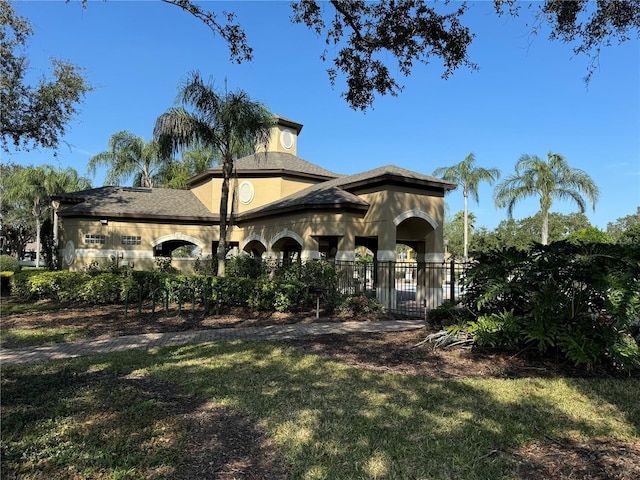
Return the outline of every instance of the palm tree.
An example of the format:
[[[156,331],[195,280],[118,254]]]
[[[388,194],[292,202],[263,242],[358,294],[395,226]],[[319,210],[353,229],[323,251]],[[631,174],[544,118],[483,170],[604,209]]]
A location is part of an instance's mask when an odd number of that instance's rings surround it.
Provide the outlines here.
[[[539,197],[542,220],[541,244],[546,245],[548,240],[549,211],[554,199],[575,201],[579,207],[581,214],[585,212],[586,204],[583,193],[594,209],[599,195],[599,190],[591,178],[582,170],[570,167],[565,159],[561,155],[549,152],[546,161],[534,155],[522,155],[515,166],[515,173],[507,178],[497,186],[494,196],[496,205],[500,208],[506,208],[510,219],[515,206],[520,200],[534,195]]]
[[[213,148],[221,159],[223,177],[220,207],[220,232],[217,252],[219,276],[224,276],[224,263],[227,249],[229,185],[234,165],[234,158],[245,151],[247,144],[267,146],[274,117],[263,104],[251,100],[247,93],[243,91],[219,93],[215,91],[213,85],[204,83],[199,73],[195,72],[191,74],[180,90],[176,101],[182,105],[170,109],[157,119],[154,130],[154,138],[158,141],[163,156],[176,153],[180,150],[196,145]],[[185,107],[191,107],[192,111],[188,111]]]
[[[94,176],[98,166],[105,166],[109,168],[105,179],[105,185],[119,185],[128,179],[134,177],[133,185],[149,188],[153,187],[153,174],[161,165],[157,143],[152,141],[148,143],[142,138],[126,131],[121,131],[112,135],[109,140],[109,150],[93,156],[88,162],[88,172]]]
[[[219,165],[221,160],[217,151],[211,147],[206,147],[198,145],[182,151],[182,157],[180,161],[174,161],[163,163],[156,177],[157,183],[164,188],[181,189],[189,189],[188,180],[193,177],[204,172],[215,165]]]
[[[479,203],[478,186],[481,181],[488,181],[490,184],[500,178],[500,171],[495,168],[487,169],[480,167],[474,167],[475,155],[471,152],[464,160],[457,164],[449,167],[442,167],[435,170],[433,175],[441,177],[444,180],[457,184],[462,187],[464,200],[464,227],[463,231],[464,261],[466,262],[468,258],[468,235],[469,227],[468,198],[470,193],[478,204]]]
[[[50,211],[52,205],[50,200],[53,195],[90,188],[90,182],[87,178],[79,177],[77,172],[71,166],[64,171],[60,168],[56,169],[49,165],[43,165],[36,167],[27,167],[19,170],[10,180],[5,195],[7,201],[28,203],[35,221],[36,232],[35,236],[36,246],[36,268],[40,267],[40,255],[41,245],[40,241],[42,221],[44,214]]]

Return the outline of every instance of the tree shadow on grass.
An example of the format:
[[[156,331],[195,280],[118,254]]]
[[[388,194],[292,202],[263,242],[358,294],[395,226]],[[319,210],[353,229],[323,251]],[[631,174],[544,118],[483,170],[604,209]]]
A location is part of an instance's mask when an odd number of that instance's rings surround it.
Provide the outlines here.
[[[113,475],[167,478],[316,478],[329,479],[362,478],[442,479],[449,478],[520,478],[515,451],[548,439],[572,436],[615,436],[619,426],[600,421],[600,415],[582,415],[569,410],[554,394],[583,400],[579,387],[566,380],[520,379],[515,380],[431,379],[366,371],[327,361],[285,346],[237,341],[118,353],[32,366],[3,368],[2,470],[18,476],[31,469],[48,472],[50,478],[66,478],[77,469],[83,472],[108,471]],[[607,409],[616,402],[609,403],[585,402],[584,409]],[[637,424],[627,422],[626,428],[631,433]]]
[[[354,369],[286,348],[263,344],[207,344],[181,347],[153,374],[180,382],[199,396],[224,399],[251,413],[266,426],[295,467],[292,478],[497,478],[514,473],[514,457],[499,454],[548,437],[581,436],[615,436],[618,426],[599,421],[598,416],[577,414],[557,399],[549,396],[554,388],[563,395],[581,395],[570,385],[549,385],[552,381],[537,379],[491,380],[422,379],[412,376],[398,376]]]
[[[50,367],[43,371],[20,373],[15,369],[4,369],[2,381],[2,478],[17,478],[37,474],[49,478],[92,477],[99,473],[125,478],[226,479],[241,478],[264,479],[287,479],[285,466],[273,441],[245,415],[225,406],[205,401],[183,391],[176,385],[133,373],[124,373],[121,362],[115,372],[101,363],[94,365],[90,362],[70,363],[66,367]]]

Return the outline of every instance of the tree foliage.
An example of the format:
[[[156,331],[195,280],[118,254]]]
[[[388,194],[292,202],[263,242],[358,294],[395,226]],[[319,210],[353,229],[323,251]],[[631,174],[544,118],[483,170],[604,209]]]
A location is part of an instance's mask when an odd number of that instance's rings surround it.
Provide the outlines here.
[[[97,167],[102,166],[108,167],[104,185],[118,185],[133,177],[133,186],[152,188],[153,184],[154,173],[158,172],[163,162],[160,158],[159,147],[155,141],[147,142],[142,138],[126,131],[121,131],[112,135],[109,140],[109,149],[90,158],[88,165],[88,170],[91,175],[95,175]]]
[[[517,203],[526,198],[532,196],[539,198],[542,225],[541,230],[541,244],[547,244],[549,235],[548,226],[549,212],[554,200],[571,200],[577,204],[582,214],[586,208],[585,196],[595,210],[595,204],[599,195],[599,190],[587,173],[579,169],[570,167],[567,161],[561,155],[549,152],[546,161],[534,155],[522,155],[515,166],[515,173],[509,176],[497,186],[494,195],[496,205],[500,208],[506,208],[508,215],[512,217],[513,210]]]
[[[217,252],[219,276],[224,276],[225,268],[224,260],[226,256],[229,219],[228,215],[230,183],[236,156],[246,151],[247,145],[267,145],[274,120],[273,116],[263,104],[252,100],[246,92],[242,91],[221,93],[216,91],[212,83],[205,83],[198,72],[190,74],[182,86],[177,98],[179,106],[171,108],[157,119],[154,130],[154,138],[159,144],[162,158],[194,146],[207,147],[214,149],[222,160],[222,174],[223,178],[219,213],[220,217],[220,228],[219,243]]]
[[[443,235],[446,248],[445,252],[449,254],[450,257],[457,259],[461,259],[465,258],[464,231],[465,226],[464,211],[459,211],[452,218],[445,221],[443,227]],[[467,220],[471,239],[474,238],[473,233],[475,228],[476,218],[475,214],[469,211]]]
[[[633,237],[634,235],[633,231],[640,229],[640,207],[637,207],[636,213],[619,218],[614,222],[607,223],[607,232],[614,242],[622,241],[626,241],[628,237]]]
[[[485,181],[491,184],[499,179],[500,175],[500,171],[495,168],[488,169],[475,166],[475,155],[471,152],[464,160],[454,166],[437,168],[432,175],[436,176],[440,176],[445,180],[455,183],[462,187],[464,200],[463,223],[463,257],[465,261],[468,257],[468,239],[469,233],[468,202],[469,194],[473,197],[476,202],[479,202],[479,196],[478,191],[479,183]]]
[[[64,170],[60,167],[55,168],[50,165],[34,166],[14,168],[9,176],[2,180],[2,197],[3,225],[10,225],[14,233],[18,235],[31,225],[35,227],[34,238],[36,245],[36,266],[39,266],[40,254],[41,228],[47,214],[51,213],[52,209],[51,200],[53,195],[85,189],[90,187],[90,181],[78,175],[77,171],[70,167]],[[15,251],[24,253],[24,246],[18,246]]]
[[[25,18],[17,16],[8,0],[0,0],[0,20],[2,27],[0,35],[0,103],[3,107],[0,111],[0,126],[2,151],[8,152],[10,148],[17,150],[27,150],[40,147],[56,149],[65,133],[69,122],[77,112],[78,105],[92,88],[82,76],[82,69],[66,61],[52,59],[52,78],[48,79],[43,76],[36,85],[28,85],[26,78],[29,65],[27,57],[20,52],[33,32],[30,24]]]
[[[511,248],[527,251],[540,242],[542,219],[540,211],[536,215],[517,220],[512,218],[501,221],[495,229],[490,231],[485,228],[476,229],[471,238],[470,249],[472,257],[488,252],[494,249]],[[549,243],[564,240],[575,233],[584,229],[592,228],[587,217],[581,213],[563,214],[552,211],[549,215],[548,226],[549,234],[548,238]]]
[[[291,21],[305,26],[324,40],[325,47],[320,56],[322,60],[332,63],[326,70],[331,84],[336,85],[339,74],[345,77],[346,88],[341,95],[354,110],[365,110],[373,105],[376,95],[397,95],[403,88],[394,68],[403,76],[409,76],[417,63],[428,64],[435,60],[443,65],[442,77],[447,78],[461,67],[473,69],[478,68],[469,55],[469,48],[475,36],[464,23],[464,14],[475,6],[462,2],[446,0],[440,3],[417,0],[380,0],[373,2],[361,0],[299,0],[291,2],[292,12]],[[637,36],[640,29],[640,0],[600,0],[596,2],[585,0],[547,0],[543,2],[524,2],[513,0],[493,0],[496,14],[517,16],[523,7],[534,11],[535,23],[528,26],[532,35],[549,28],[548,38],[571,46],[576,54],[584,55],[589,59],[586,77],[587,81],[597,69],[601,49],[615,42],[621,43]],[[239,63],[252,60],[254,52],[247,42],[246,35],[233,12],[206,10],[192,0],[162,0],[166,3],[182,9],[201,21],[227,43],[232,61]],[[81,0],[85,7],[88,0]]]

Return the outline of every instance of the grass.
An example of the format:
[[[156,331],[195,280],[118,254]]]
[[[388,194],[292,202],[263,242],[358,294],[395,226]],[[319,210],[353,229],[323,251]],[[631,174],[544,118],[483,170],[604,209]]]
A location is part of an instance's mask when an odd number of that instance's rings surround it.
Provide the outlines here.
[[[0,306],[0,311],[2,316],[21,314],[28,313],[50,311],[59,310],[65,306],[57,303],[38,303],[34,302],[26,303],[16,301],[10,297],[2,298]]]
[[[42,345],[52,343],[68,342],[80,340],[87,338],[87,330],[80,328],[45,328],[41,327],[36,329],[0,329],[0,344],[5,348],[17,348]]]
[[[189,411],[207,404],[221,405],[246,415],[275,440],[293,479],[446,479],[450,478],[481,479],[513,478],[509,457],[492,453],[532,443],[548,437],[586,440],[593,437],[638,438],[640,431],[640,379],[600,379],[436,380],[364,371],[272,344],[235,342],[202,344],[148,351],[132,351],[65,361],[2,368],[2,478],[170,478],[190,462],[188,444],[189,432],[182,419],[187,397]]]

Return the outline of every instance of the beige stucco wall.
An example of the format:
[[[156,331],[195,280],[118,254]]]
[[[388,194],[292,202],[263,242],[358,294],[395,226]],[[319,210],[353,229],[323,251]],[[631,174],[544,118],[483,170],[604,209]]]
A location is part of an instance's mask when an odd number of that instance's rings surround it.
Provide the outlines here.
[[[188,241],[201,247],[202,255],[211,255],[211,244],[218,231],[216,227],[204,225],[192,225],[111,220],[104,226],[99,219],[82,219],[64,218],[61,222],[64,232],[61,236],[60,241],[61,255],[68,241],[72,241],[75,247],[75,261],[69,266],[70,270],[77,271],[82,270],[94,261],[102,264],[110,261],[113,255],[121,262],[134,263],[134,268],[138,270],[150,269],[155,266],[155,261],[152,244],[171,239]],[[122,236],[140,236],[140,245],[122,245]],[[104,244],[88,243],[84,240],[86,235],[104,235]],[[189,270],[188,265],[192,260],[179,261]],[[63,258],[62,265],[66,267]],[[173,261],[178,263],[177,258]]]
[[[242,177],[237,180],[237,189],[245,182],[249,182],[253,188],[253,197],[249,203],[237,202],[237,211],[240,213],[269,204],[318,183],[312,180],[288,178],[280,178]],[[212,178],[206,184],[200,185],[192,190],[204,205],[212,212],[219,212],[221,198],[222,182],[222,178]],[[231,211],[231,201],[233,192],[236,187],[236,182],[233,178],[230,183],[229,211]]]

